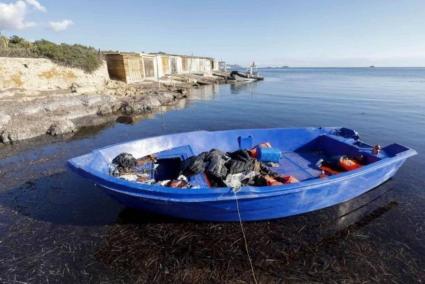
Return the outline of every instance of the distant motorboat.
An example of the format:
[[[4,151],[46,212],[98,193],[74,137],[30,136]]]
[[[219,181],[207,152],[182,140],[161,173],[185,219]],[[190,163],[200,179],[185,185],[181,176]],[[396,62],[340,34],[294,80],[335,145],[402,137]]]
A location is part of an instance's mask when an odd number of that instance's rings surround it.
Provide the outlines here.
[[[254,62],[253,62],[250,67],[246,72],[233,71],[230,73],[230,77],[234,79],[237,82],[252,82],[257,81],[264,80],[264,77],[258,75],[260,74],[256,71],[256,66]]]
[[[230,73],[230,77],[236,82],[253,82],[258,80],[258,79],[254,77],[250,77],[248,74],[237,71],[233,71]]]

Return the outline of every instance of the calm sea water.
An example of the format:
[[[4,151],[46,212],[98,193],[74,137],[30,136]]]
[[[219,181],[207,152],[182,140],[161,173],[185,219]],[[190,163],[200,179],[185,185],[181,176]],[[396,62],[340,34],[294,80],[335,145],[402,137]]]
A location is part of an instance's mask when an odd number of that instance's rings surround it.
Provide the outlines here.
[[[257,278],[262,282],[275,282],[282,280],[297,282],[391,282],[419,282],[425,280],[425,137],[425,68],[287,68],[261,71],[266,81],[251,84],[211,86],[194,91],[190,99],[180,101],[178,105],[158,113],[140,117],[133,125],[117,124],[83,131],[68,140],[46,144],[35,142],[0,147],[0,282],[25,281],[138,281],[252,281],[240,230],[239,224],[218,224],[190,222],[144,215],[124,208],[110,199],[91,183],[67,171],[65,161],[71,157],[85,153],[99,147],[128,140],[169,133],[204,129],[211,130],[239,128],[327,126],[343,126],[356,129],[367,143],[384,145],[395,142],[414,148],[420,153],[407,162],[393,179],[364,196],[350,202],[314,213],[269,222],[247,223],[245,228]]]

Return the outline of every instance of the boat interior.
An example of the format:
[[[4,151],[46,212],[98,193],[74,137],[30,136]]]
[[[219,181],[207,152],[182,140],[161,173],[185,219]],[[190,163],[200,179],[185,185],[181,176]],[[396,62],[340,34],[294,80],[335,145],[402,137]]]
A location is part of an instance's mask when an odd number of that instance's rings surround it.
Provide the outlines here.
[[[289,150],[278,146],[282,153],[279,161],[272,170],[282,175],[295,177],[299,181],[303,181],[318,178],[323,175],[323,171],[318,165],[318,161],[337,156],[345,155],[351,157],[362,157],[360,162],[362,166],[370,164],[380,160],[384,155],[379,155],[373,154],[371,150],[373,147],[362,142],[358,141],[353,144],[346,143],[335,137],[326,135],[320,135],[304,144],[300,145],[294,149]],[[194,151],[190,145],[185,145],[154,153],[157,159],[157,166],[154,171],[153,164],[144,165],[151,168],[152,177],[156,180],[176,179],[179,175],[181,162],[195,155]],[[209,187],[209,183],[205,174],[198,174],[193,176],[189,179],[191,183],[196,184],[202,187]],[[255,146],[252,142],[252,137],[249,136],[244,138],[240,136],[238,138],[239,149],[248,149]],[[393,154],[407,149],[402,146],[393,144],[383,150],[389,154]]]

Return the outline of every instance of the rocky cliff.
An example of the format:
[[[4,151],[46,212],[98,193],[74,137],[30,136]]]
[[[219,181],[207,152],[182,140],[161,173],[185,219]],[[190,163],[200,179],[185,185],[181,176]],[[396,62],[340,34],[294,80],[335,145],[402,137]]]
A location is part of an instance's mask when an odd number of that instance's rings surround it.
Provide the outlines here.
[[[47,59],[35,58],[12,58],[0,57],[0,91],[4,91],[8,89],[16,89],[35,90],[42,91],[47,90],[68,89],[74,84],[81,86],[89,86],[100,87],[104,85],[109,78],[105,62],[98,70],[90,74],[80,69],[61,66],[54,63]]]

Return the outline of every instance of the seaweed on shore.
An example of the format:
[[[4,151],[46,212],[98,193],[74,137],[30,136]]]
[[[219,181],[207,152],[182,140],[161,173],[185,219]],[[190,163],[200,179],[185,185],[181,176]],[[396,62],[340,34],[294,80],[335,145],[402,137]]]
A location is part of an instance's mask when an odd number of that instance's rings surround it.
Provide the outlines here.
[[[261,283],[266,283],[286,281],[299,283],[312,282],[329,282],[332,278],[335,283],[364,281],[366,276],[372,281],[382,281],[389,282],[398,279],[399,272],[394,272],[390,267],[398,267],[409,272],[412,277],[425,275],[420,263],[413,261],[406,263],[407,252],[389,240],[387,250],[378,252],[363,229],[371,222],[397,207],[397,203],[390,202],[368,214],[359,221],[340,230],[336,229],[332,211],[325,211],[315,216],[307,215],[267,222],[251,222],[244,225],[257,279]],[[125,223],[111,226],[104,243],[99,249],[96,255],[97,259],[119,272],[134,275],[138,282],[231,283],[252,283],[253,279],[243,242],[241,231],[238,223],[202,223],[178,220],[143,214],[127,209],[122,215],[121,221]]]

